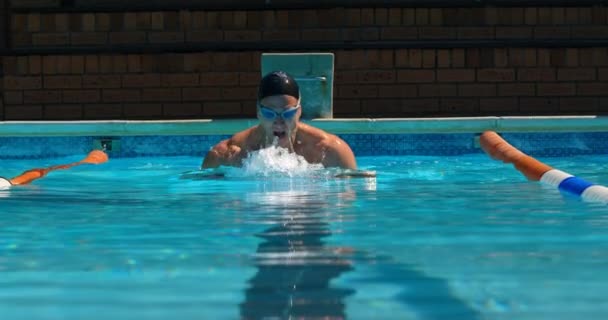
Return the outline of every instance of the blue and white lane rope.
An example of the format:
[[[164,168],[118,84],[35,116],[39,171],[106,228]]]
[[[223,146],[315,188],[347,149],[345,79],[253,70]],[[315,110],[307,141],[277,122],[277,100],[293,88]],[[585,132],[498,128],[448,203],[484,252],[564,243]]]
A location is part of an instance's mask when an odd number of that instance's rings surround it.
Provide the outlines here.
[[[608,203],[608,188],[604,186],[594,184],[565,172],[555,169],[525,154],[511,145],[495,132],[491,131],[486,131],[480,135],[480,146],[491,158],[513,164],[515,168],[523,174],[529,179],[535,181],[540,181],[543,183],[554,187],[561,191],[566,192],[581,197],[584,201]]]
[[[601,202],[608,203],[608,188],[604,186],[595,184],[592,183],[557,169],[552,169],[543,174],[540,181],[543,183],[557,188],[561,191],[580,196],[583,200],[593,202]]]

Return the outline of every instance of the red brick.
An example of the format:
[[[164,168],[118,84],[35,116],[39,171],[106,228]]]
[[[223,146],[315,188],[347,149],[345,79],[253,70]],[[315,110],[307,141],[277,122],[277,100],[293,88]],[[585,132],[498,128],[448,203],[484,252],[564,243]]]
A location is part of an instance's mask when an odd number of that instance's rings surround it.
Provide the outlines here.
[[[578,39],[597,39],[604,38],[608,37],[608,26],[572,26],[572,37]]]
[[[396,98],[413,97],[417,97],[417,89],[416,85],[384,85],[379,87],[379,97],[386,98]]]
[[[589,96],[604,96],[608,95],[608,83],[597,82],[595,83],[579,83],[577,86],[577,91],[578,95]]]
[[[17,106],[6,106],[4,115],[6,121],[15,120],[38,120],[42,119],[43,115],[43,109],[41,105],[21,105]]]
[[[566,66],[573,67],[575,67],[579,65],[578,62],[578,49],[576,48],[567,48],[566,51]]]
[[[23,90],[42,89],[42,78],[38,76],[27,76],[29,77],[21,76],[5,76],[3,80],[4,84],[3,89],[8,90]]]
[[[205,102],[203,105],[203,114],[209,116],[231,116],[240,115],[242,112],[242,107],[240,103],[236,102]]]
[[[528,68],[524,69],[518,69],[517,74],[517,80],[520,81],[556,81],[556,74],[555,69],[551,68]]]
[[[537,86],[537,96],[570,96],[576,94],[576,85],[573,83],[538,83]]]
[[[123,114],[123,110],[122,105],[118,104],[88,104],[83,107],[84,115],[82,116],[86,119],[118,119],[122,118]]]
[[[344,70],[346,71],[337,71],[334,76],[334,81],[338,84],[342,85],[343,84],[355,84],[359,82],[358,77],[360,73],[359,71],[348,71]],[[259,77],[258,75],[258,79],[259,81]]]
[[[510,83],[506,84],[498,84],[498,96],[535,96],[536,89],[534,84],[530,83]]]
[[[429,82],[435,82],[435,70],[399,70],[397,74],[397,78],[398,82],[412,83]],[[440,72],[441,70],[436,71]]]
[[[386,71],[375,70],[371,71],[360,71],[358,78],[361,83],[392,83],[396,82],[396,75],[394,71],[384,70]]]
[[[108,43],[108,37],[106,33],[98,32],[71,32],[70,44],[78,46],[93,45],[102,45]]]
[[[163,104],[163,115],[171,117],[181,117],[200,116],[202,113],[202,103],[172,103],[170,104]]]
[[[596,68],[558,68],[558,74],[557,79],[560,81],[591,81],[596,79]]]
[[[32,32],[36,32],[40,31],[41,19],[41,15],[38,13],[31,13],[27,15],[27,31]]]
[[[123,111],[126,118],[135,119],[151,119],[160,117],[162,114],[162,105],[155,103],[148,104],[123,104]]]
[[[538,14],[537,16],[538,10],[538,8],[531,7],[533,8],[525,8],[524,19],[524,23],[527,25],[536,25],[538,18],[537,20]]]
[[[23,91],[5,91],[4,94],[4,103],[7,104],[22,104],[23,102]]]
[[[416,13],[414,8],[403,8],[402,11],[402,24],[408,26],[416,25]]]
[[[142,89],[142,101],[147,102],[154,102],[177,101],[181,101],[181,89],[177,88],[156,88],[152,89]]]
[[[425,25],[429,24],[430,19],[429,14],[429,10],[426,8],[416,8],[415,10],[415,14],[416,24],[419,25]]]
[[[85,56],[85,71],[88,73],[95,73],[99,72],[99,65],[98,56],[94,55],[87,55],[89,56]]]
[[[103,55],[99,56],[99,72],[102,73],[113,73],[113,61],[112,56],[106,55]]]
[[[20,14],[11,14],[11,25],[10,30],[14,32],[23,32],[27,31],[27,19],[26,15]]]
[[[183,32],[151,32],[149,33],[148,34],[148,41],[153,44],[158,43],[177,43],[184,42],[185,36]]]
[[[430,9],[430,14],[429,23],[432,25],[442,25],[443,21],[443,14],[442,9],[438,8],[434,8],[436,9]]]
[[[67,104],[69,105],[48,105],[44,106],[44,119],[53,120],[71,120],[82,119],[83,109],[81,105]]]
[[[124,30],[132,31],[137,29],[137,13],[133,12],[124,12],[123,15],[123,26]]]
[[[361,109],[363,116],[388,117],[395,116],[401,112],[400,100],[394,99],[376,99],[372,100],[363,100],[361,103]]]
[[[257,86],[255,87],[231,87],[221,88],[221,95],[224,100],[245,100],[254,99],[257,95]]]
[[[496,96],[496,84],[458,84],[458,95],[462,97],[479,97]]]
[[[121,77],[118,75],[83,75],[82,80],[82,84],[83,88],[101,88],[105,89],[110,88],[121,88]]]
[[[164,19],[164,25],[163,30],[174,31],[180,30],[179,29],[180,25],[178,12],[170,11],[165,11],[164,13],[163,11]]]
[[[601,81],[608,81],[608,68],[598,68],[598,80]]]
[[[161,87],[193,87],[199,85],[199,75],[195,73],[187,73],[183,74],[163,74],[161,77]]]
[[[366,85],[368,86],[360,85],[344,85],[342,86],[337,86],[337,96],[340,98],[369,98],[378,96],[378,87],[374,85]]]
[[[438,49],[437,52],[437,67],[442,68],[450,67],[451,66],[450,59],[450,50],[446,49]]]
[[[139,31],[121,31],[117,32],[109,32],[109,40],[110,44],[137,44],[146,42],[146,33]]]
[[[259,30],[262,26],[263,24],[262,21],[263,17],[261,12],[259,11],[247,11],[247,28]]]
[[[79,75],[84,73],[85,69],[85,63],[84,56],[79,56],[73,55],[75,56],[71,56],[70,67],[70,73],[73,74],[77,74]]]
[[[551,58],[550,49],[541,48],[537,48],[537,66],[542,67],[547,67],[551,66]]]
[[[461,67],[465,67],[465,58],[466,54],[464,49],[452,49],[452,67],[456,68]]]
[[[334,115],[345,117],[359,117],[361,109],[361,103],[359,99],[336,99],[333,104],[333,111]]]
[[[127,71],[127,56],[121,54],[112,56],[112,72],[115,73],[126,73]]]
[[[458,34],[458,39],[494,39],[495,35],[494,28],[490,27],[460,27],[456,29]]]
[[[96,31],[110,31],[111,29],[111,22],[110,15],[107,13],[96,13],[95,16],[96,25],[95,28]]]
[[[435,68],[436,64],[436,51],[433,49],[426,49],[422,50],[422,67],[425,68]]]
[[[126,88],[132,88],[155,87],[160,87],[161,83],[160,78],[161,80],[161,74],[128,74],[122,76],[122,86]]]
[[[405,113],[419,115],[423,115],[436,114],[439,110],[439,99],[405,99],[407,100],[402,100],[401,105],[401,111]]]
[[[141,91],[138,89],[107,89],[102,91],[102,98],[103,102],[137,102],[141,101]]]
[[[534,27],[534,39],[567,39],[571,37],[570,27]]]
[[[262,35],[260,31],[250,30],[229,30],[224,32],[224,40],[227,41],[258,41],[262,39]]]
[[[200,82],[202,86],[230,86],[234,85],[238,83],[238,72],[206,72],[200,74]]]
[[[523,65],[527,67],[535,67],[537,64],[537,49],[535,48],[526,48],[522,51],[524,51],[524,58]]]
[[[469,48],[465,50],[466,58],[466,66],[469,67],[479,67],[481,66],[481,62],[480,49],[476,48]]]
[[[380,29],[380,38],[383,40],[414,40],[418,37],[417,33],[417,29],[413,27],[385,27]]]
[[[61,102],[61,91],[55,90],[38,90],[34,91],[24,91],[24,104],[40,104],[53,103],[57,103]]]
[[[454,97],[458,96],[458,89],[457,85],[453,84],[422,84],[418,86],[418,93],[420,97]]]
[[[515,81],[515,69],[477,69],[477,81],[482,82],[494,82]]]
[[[240,72],[239,75],[239,85],[242,86],[257,86],[259,82],[260,78],[260,76],[259,72]]]
[[[28,46],[32,45],[32,37],[30,33],[14,33],[11,37],[11,44],[13,47],[17,47]]]
[[[481,98],[480,101],[479,110],[481,114],[494,115],[498,115],[511,114],[517,111],[519,107],[518,104],[517,98]]]
[[[64,55],[66,56],[57,56],[56,63],[57,73],[60,74],[67,74],[71,73],[71,56]]]
[[[565,66],[567,65],[566,60],[566,50],[564,49],[559,48],[557,49],[552,49],[550,52],[550,65],[553,66]],[[584,62],[587,59],[583,59]],[[590,49],[588,52],[591,53]]]
[[[519,101],[519,106],[520,112],[527,114],[546,114],[557,113],[559,106],[559,99],[555,98],[520,98]]]
[[[410,49],[408,50],[409,58],[409,64],[406,66],[413,68],[418,68],[422,67],[422,51],[419,49]]]
[[[573,112],[576,114],[580,114],[580,112],[593,112],[598,111],[599,102],[599,98],[581,97],[569,97],[565,98],[559,98],[559,110],[565,112],[569,112],[567,113]]]
[[[449,69],[445,70],[439,69],[441,70],[437,70],[437,81],[442,82],[470,82],[475,81],[475,70],[471,69]]]
[[[28,65],[28,60],[26,56],[19,56],[21,57],[17,57],[16,64],[16,71],[17,75],[27,75],[29,70]]]
[[[182,101],[198,101],[213,100],[217,100],[221,99],[221,93],[220,88],[208,87],[202,88],[184,88],[182,91]]]
[[[457,29],[448,27],[440,27],[435,26],[431,27],[419,27],[418,30],[419,40],[429,40],[434,39],[439,40],[452,39],[457,37]]]
[[[273,30],[271,31],[264,31],[262,34],[262,38],[265,40],[271,41],[276,40],[298,40],[301,38],[300,33],[298,30]]]
[[[41,33],[37,34],[32,34],[32,44],[36,46],[53,46],[68,45],[69,41],[68,35],[63,33]]]
[[[44,79],[44,88],[49,89],[76,89],[82,87],[82,80],[81,76],[46,76]]]
[[[209,70],[211,62],[210,55],[209,53],[196,53],[192,54],[184,54],[184,71],[189,72],[200,72]]]
[[[440,100],[440,110],[444,113],[450,115],[473,115],[477,113],[479,109],[479,104],[478,100],[474,99],[469,99],[461,98],[457,99],[453,98],[445,98]]]
[[[94,103],[100,101],[100,94],[99,90],[63,90],[63,102],[68,103]]]

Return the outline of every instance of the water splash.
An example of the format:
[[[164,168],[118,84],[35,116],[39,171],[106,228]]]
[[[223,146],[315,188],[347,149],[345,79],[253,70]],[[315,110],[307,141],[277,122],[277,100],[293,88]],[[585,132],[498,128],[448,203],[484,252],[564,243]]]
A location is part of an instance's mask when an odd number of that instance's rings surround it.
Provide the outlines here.
[[[274,176],[297,177],[316,175],[324,171],[323,164],[314,164],[308,163],[304,157],[289,151],[288,149],[274,145],[270,147],[251,152],[244,161],[240,173],[244,176]],[[232,173],[237,173],[233,171]]]

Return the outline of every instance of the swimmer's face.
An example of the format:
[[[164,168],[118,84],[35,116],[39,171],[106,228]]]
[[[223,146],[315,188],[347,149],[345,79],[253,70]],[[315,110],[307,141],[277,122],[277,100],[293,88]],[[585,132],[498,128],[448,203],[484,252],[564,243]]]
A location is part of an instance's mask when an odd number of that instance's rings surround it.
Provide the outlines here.
[[[290,137],[295,133],[294,129],[301,116],[301,108],[298,99],[289,95],[274,95],[263,98],[258,104],[257,116],[267,135],[268,140],[271,141],[277,136],[280,146],[288,147],[290,142]]]

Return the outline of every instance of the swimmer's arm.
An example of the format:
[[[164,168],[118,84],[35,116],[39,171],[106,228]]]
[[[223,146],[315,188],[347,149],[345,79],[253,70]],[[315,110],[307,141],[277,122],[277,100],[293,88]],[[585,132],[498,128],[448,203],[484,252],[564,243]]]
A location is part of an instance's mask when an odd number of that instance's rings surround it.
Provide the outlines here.
[[[348,144],[341,139],[337,138],[337,139],[329,144],[325,150],[325,156],[323,159],[322,164],[326,167],[339,167],[345,169],[351,169],[356,170],[357,166],[354,154]]]
[[[232,144],[230,139],[228,139],[220,142],[209,151],[206,156],[202,164],[202,169],[209,168],[215,168],[221,166],[241,166],[242,160],[245,156],[245,151],[244,153],[238,145]]]

